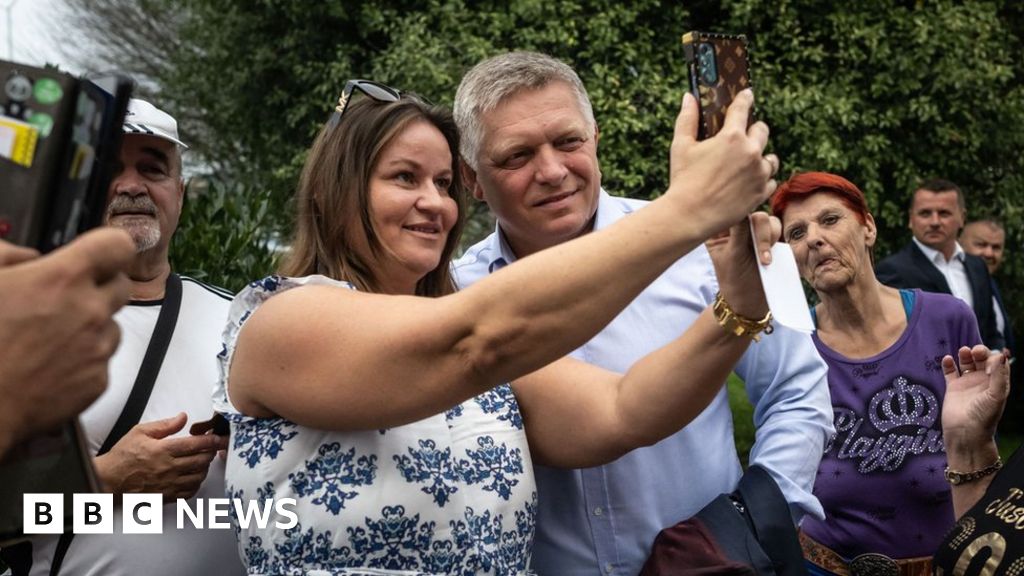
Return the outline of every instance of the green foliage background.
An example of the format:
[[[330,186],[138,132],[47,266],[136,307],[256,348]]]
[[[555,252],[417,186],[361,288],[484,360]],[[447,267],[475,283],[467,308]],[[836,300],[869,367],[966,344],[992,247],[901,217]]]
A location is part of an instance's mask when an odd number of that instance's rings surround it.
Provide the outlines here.
[[[155,76],[159,101],[181,117],[185,133],[217,178],[237,186],[238,202],[265,207],[262,232],[286,242],[290,196],[307,147],[329,113],[346,78],[371,78],[449,105],[461,75],[481,58],[514,48],[548,52],[575,66],[589,90],[602,135],[599,148],[605,187],[614,193],[636,197],[655,197],[666,187],[668,146],[686,77],[679,37],[689,29],[745,33],[750,39],[759,116],[772,126],[772,149],[781,156],[783,177],[797,170],[828,170],[845,176],[864,189],[880,225],[880,257],[908,241],[905,204],[918,179],[935,176],[953,179],[966,189],[971,216],[993,213],[1006,220],[1011,251],[1001,282],[1019,320],[1023,299],[1017,297],[1024,273],[1020,247],[1024,206],[1024,49],[1024,5],[1011,1],[907,1],[743,0],[682,2],[589,0],[294,2],[282,0],[186,1],[146,0],[148,11],[165,11],[184,40],[172,46]],[[226,229],[182,246],[181,262],[203,269],[221,266],[214,261],[235,221],[208,218],[206,224]],[[491,228],[488,221],[477,217],[468,236],[473,239]],[[196,203],[214,202],[199,194]]]
[[[171,256],[173,268],[205,282],[237,292],[249,281],[263,277],[275,269],[277,253],[274,248],[275,238],[267,234],[280,218],[270,210],[270,199],[238,185],[193,180],[188,187],[178,229],[172,240]]]

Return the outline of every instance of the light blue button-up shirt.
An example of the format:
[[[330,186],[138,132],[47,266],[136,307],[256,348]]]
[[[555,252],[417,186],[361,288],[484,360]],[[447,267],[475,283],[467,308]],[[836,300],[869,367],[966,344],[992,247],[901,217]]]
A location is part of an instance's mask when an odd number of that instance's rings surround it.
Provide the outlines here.
[[[693,515],[720,493],[734,490],[742,471],[734,445],[732,415],[724,387],[709,406],[683,430],[650,447],[637,449],[609,464],[588,469],[568,470],[535,466],[539,507],[532,567],[541,576],[637,575],[644,563],[657,532]],[[779,483],[796,520],[807,512],[823,518],[823,510],[811,491],[824,445],[832,431],[832,410],[826,379],[827,367],[816,351],[810,336],[776,325],[773,333],[752,344],[734,370],[746,382],[757,432],[749,460],[765,467]],[[712,301],[718,288],[710,257],[702,245],[675,263],[593,339],[571,354],[576,358],[623,374],[640,358],[678,337]],[[499,230],[469,249],[455,264],[456,281],[463,287],[516,260]],[[602,229],[647,204],[643,201],[612,197],[602,190],[594,229]]]

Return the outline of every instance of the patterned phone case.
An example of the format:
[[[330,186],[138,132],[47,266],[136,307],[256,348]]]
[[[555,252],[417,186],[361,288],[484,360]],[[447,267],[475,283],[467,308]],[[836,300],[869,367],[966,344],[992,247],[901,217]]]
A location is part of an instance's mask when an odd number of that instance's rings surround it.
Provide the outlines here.
[[[689,67],[690,90],[698,100],[701,116],[699,136],[701,140],[712,137],[720,130],[724,122],[726,110],[738,92],[751,86],[747,42],[745,35],[732,35],[698,32],[689,32],[682,37],[684,52]],[[749,123],[753,122],[752,114]]]

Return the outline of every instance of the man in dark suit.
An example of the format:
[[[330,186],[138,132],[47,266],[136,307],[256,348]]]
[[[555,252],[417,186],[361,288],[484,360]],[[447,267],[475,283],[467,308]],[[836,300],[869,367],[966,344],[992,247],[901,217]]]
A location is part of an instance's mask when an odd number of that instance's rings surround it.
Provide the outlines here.
[[[968,223],[961,232],[959,241],[965,252],[978,257],[984,261],[991,277],[991,282],[997,326],[1004,338],[1006,348],[1010,351],[1011,357],[1016,354],[1015,340],[1009,314],[1007,310],[1000,290],[994,276],[1001,265],[1004,257],[1005,241],[1005,230],[1000,220],[990,217]]]
[[[964,224],[966,211],[963,193],[957,185],[947,180],[933,179],[922,183],[913,195],[908,222],[914,238],[903,249],[878,263],[875,274],[882,283],[898,288],[919,288],[925,291],[947,293],[958,297],[968,303],[974,311],[982,340],[991,350],[1002,350],[1005,346],[1004,338],[997,328],[993,304],[991,279],[984,261],[978,257],[966,253],[957,241],[958,233]]]
[[[960,235],[960,243],[965,251],[981,258],[985,263],[992,278],[991,282],[997,326],[1004,338],[1006,348],[1013,359],[1018,353],[1011,318],[998,285],[994,277],[1005,256],[1005,229],[998,219],[991,217],[986,217],[967,224]],[[1015,363],[1011,368],[1012,383],[1010,400],[1003,414],[1019,414],[1024,407],[1024,365]],[[1000,424],[1000,431],[1024,431],[1024,423],[1018,418],[1003,418]]]

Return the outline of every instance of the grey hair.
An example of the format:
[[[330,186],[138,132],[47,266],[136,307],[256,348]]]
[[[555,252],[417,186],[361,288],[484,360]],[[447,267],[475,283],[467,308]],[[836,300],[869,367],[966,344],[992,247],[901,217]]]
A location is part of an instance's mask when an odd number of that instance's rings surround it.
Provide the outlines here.
[[[597,128],[591,103],[582,82],[576,72],[568,65],[550,56],[536,52],[518,51],[491,57],[477,64],[465,74],[457,90],[453,108],[453,114],[461,137],[460,152],[463,159],[474,171],[478,166],[478,156],[483,139],[482,115],[494,110],[506,99],[525,89],[540,89],[553,82],[564,82],[571,87],[576,96],[579,108],[591,133]]]

